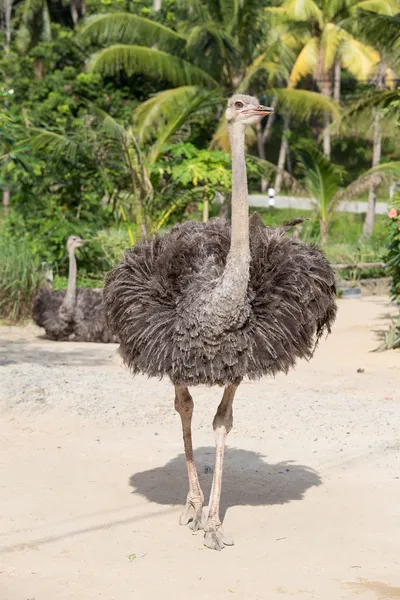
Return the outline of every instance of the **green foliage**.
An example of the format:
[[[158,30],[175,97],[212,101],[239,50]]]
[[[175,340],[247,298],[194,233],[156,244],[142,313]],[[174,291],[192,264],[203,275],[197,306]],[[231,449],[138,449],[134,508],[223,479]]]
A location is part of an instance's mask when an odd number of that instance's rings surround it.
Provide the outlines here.
[[[333,262],[382,259],[382,219],[377,219],[374,241],[359,245],[363,216],[335,214],[334,209],[343,192],[349,195],[366,188],[371,180],[384,182],[383,172],[365,173],[373,156],[368,132],[361,143],[346,132],[333,140],[333,161],[345,167],[339,170],[318,154],[324,113],[337,120],[342,112],[332,99],[320,94],[318,80],[304,77],[296,90],[287,87],[293,65],[299,66],[299,52],[310,37],[310,26],[319,29],[322,14],[330,62],[338,45],[329,23],[348,16],[355,2],[284,2],[291,9],[296,5],[308,14],[307,18],[288,25],[265,8],[282,3],[275,0],[163,0],[160,12],[152,11],[152,0],[87,0],[87,20],[83,20],[82,0],[61,5],[45,0],[23,0],[14,6],[12,43],[0,57],[0,89],[15,91],[0,97],[0,189],[11,190],[11,209],[2,226],[2,237],[18,240],[37,267],[43,260],[53,265],[56,287],[65,286],[68,262],[64,242],[74,232],[90,241],[78,254],[80,285],[101,285],[103,273],[120,258],[124,249],[140,236],[142,223],[148,231],[163,230],[187,218],[205,218],[218,215],[222,205],[214,199],[222,194],[226,210],[231,191],[230,155],[215,148],[228,149],[227,129],[222,117],[226,98],[234,89],[259,96],[265,105],[276,101],[278,109],[269,141],[265,144],[266,160],[256,159],[256,131],[248,129],[248,177],[250,189],[258,192],[261,175],[272,180],[277,162],[285,112],[291,116],[287,170],[285,185],[299,179],[319,201],[311,223],[305,223],[299,234],[308,241],[319,241],[321,216],[326,215],[329,231],[326,249]],[[395,89],[369,101],[369,111],[378,106],[392,119],[398,115],[399,92]],[[361,96],[368,106],[366,90],[347,73],[341,77],[344,106]],[[379,31],[390,25],[391,39],[397,40],[397,19],[388,12],[388,19],[374,20],[377,43],[382,43]],[[339,47],[348,49],[347,56],[340,55],[344,66],[363,53],[344,33]],[[396,137],[382,143],[386,162],[400,156]],[[264,214],[270,223],[281,224],[290,215],[271,209]]]
[[[388,250],[386,259],[392,279],[392,287],[391,292],[393,300],[400,305],[400,199],[398,199],[388,213],[389,220],[388,229]]]
[[[17,322],[29,317],[33,298],[42,283],[42,276],[39,259],[33,257],[29,245],[21,241],[5,236],[2,230],[0,238],[0,318],[12,322]]]

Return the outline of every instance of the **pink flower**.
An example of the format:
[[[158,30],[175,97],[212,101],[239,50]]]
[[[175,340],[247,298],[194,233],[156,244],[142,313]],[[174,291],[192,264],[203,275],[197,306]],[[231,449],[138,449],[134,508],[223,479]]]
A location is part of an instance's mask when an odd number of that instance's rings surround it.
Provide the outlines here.
[[[398,231],[400,231],[400,225],[398,228]]]
[[[388,212],[388,217],[394,219],[398,216],[398,212],[396,208],[391,208]]]

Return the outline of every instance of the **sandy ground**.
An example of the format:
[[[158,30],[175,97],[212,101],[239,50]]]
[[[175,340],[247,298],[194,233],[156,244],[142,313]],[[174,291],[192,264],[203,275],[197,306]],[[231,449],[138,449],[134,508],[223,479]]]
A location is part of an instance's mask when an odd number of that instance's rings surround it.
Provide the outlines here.
[[[0,328],[0,600],[151,600],[155,599],[202,600],[313,598],[320,600],[400,598],[400,435],[399,352],[371,353],[388,321],[388,300],[378,297],[341,301],[338,320],[331,338],[322,342],[312,362],[302,363],[289,375],[240,385],[235,404],[235,425],[228,439],[222,503],[226,530],[234,534],[236,545],[219,553],[203,547],[202,536],[178,525],[178,516],[187,491],[179,418],[173,410],[173,396],[170,383],[131,377],[120,365],[113,345],[50,342],[40,338],[36,327]],[[211,486],[213,458],[212,418],[222,390],[199,388],[192,390],[196,406],[194,430],[197,463],[206,494]]]

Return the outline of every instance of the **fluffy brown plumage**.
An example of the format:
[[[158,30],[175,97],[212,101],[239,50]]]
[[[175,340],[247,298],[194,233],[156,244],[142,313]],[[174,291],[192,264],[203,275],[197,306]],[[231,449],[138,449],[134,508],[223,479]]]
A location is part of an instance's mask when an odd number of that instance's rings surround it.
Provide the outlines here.
[[[175,226],[170,233],[137,243],[134,248],[127,250],[122,261],[107,274],[104,292],[104,301],[109,325],[120,340],[122,357],[132,371],[158,377],[169,376],[174,384],[190,385],[205,384],[227,385],[245,376],[255,379],[281,371],[286,372],[300,358],[310,359],[317,342],[325,330],[329,332],[336,315],[334,271],[319,249],[284,234],[284,230],[265,228],[258,217],[251,219],[250,234],[250,280],[247,293],[248,315],[244,323],[216,332],[212,325],[212,314],[206,317],[207,293],[215,287],[223,273],[230,244],[231,228],[229,223],[218,219],[203,223],[191,221]]]
[[[40,290],[33,303],[32,318],[37,325],[44,328],[47,336],[51,339],[61,341],[112,342],[118,341],[106,324],[102,290],[81,288],[76,290],[76,304],[72,314],[68,316],[60,315],[60,309],[66,294],[66,290],[57,290],[53,291],[45,289]]]

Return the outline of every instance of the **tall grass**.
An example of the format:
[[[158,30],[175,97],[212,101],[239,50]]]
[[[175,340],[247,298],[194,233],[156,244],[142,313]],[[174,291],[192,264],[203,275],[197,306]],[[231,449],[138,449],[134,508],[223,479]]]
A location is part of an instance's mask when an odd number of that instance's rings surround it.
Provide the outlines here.
[[[39,261],[32,256],[29,246],[22,240],[18,241],[3,237],[0,241],[0,318],[12,323],[20,321],[30,316],[33,297],[41,285],[43,280]]]

